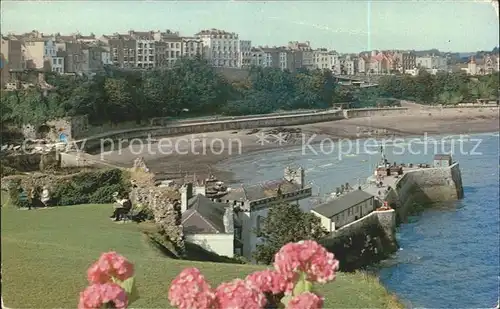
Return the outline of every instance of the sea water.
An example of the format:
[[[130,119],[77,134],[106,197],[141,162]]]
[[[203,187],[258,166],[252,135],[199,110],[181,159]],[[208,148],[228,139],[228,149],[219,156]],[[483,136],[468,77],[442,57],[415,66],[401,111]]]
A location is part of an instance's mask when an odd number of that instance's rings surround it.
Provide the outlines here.
[[[431,163],[435,152],[453,152],[453,157],[460,165],[464,189],[464,200],[438,204],[416,216],[409,218],[409,222],[400,226],[397,235],[401,249],[390,259],[380,264],[379,273],[382,282],[390,290],[414,307],[441,308],[465,308],[494,307],[498,298],[500,265],[499,254],[499,147],[498,132],[483,134],[472,134],[465,137],[434,136],[438,143],[408,139],[400,144],[407,148],[403,154],[400,149],[396,152],[393,144],[387,142],[384,151],[389,162],[420,163]],[[298,147],[281,151],[258,153],[231,159],[221,164],[220,168],[233,171],[236,180],[243,183],[253,183],[282,177],[285,166],[302,166],[306,171],[306,182],[312,186],[314,195],[325,196],[347,182],[353,186],[369,177],[380,158],[377,144],[370,147],[360,147],[359,151],[354,150],[350,155],[339,156],[339,152],[321,153],[319,144],[314,146],[318,153]],[[314,207],[314,199],[300,201],[304,211]]]

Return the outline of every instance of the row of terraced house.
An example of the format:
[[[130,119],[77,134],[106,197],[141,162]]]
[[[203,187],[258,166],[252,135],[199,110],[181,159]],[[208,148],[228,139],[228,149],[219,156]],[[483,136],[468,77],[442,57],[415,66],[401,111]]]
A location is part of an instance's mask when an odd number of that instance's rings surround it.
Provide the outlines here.
[[[177,60],[184,57],[201,57],[207,59],[214,67],[227,68],[270,67],[293,71],[299,68],[316,69],[328,69],[338,75],[358,75],[402,73],[414,75],[422,68],[434,74],[440,71],[449,71],[446,57],[435,55],[417,56],[411,51],[374,51],[355,54],[340,54],[335,51],[324,48],[313,48],[309,42],[290,41],[286,46],[252,46],[251,40],[241,40],[236,33],[215,29],[201,30],[193,36],[183,36],[174,31],[137,31],[131,30],[127,33],[97,36],[93,34],[87,35],[76,34],[70,35],[53,34],[47,35],[35,30],[29,33],[2,35],[1,55],[2,87],[13,75],[9,73],[29,69],[51,71],[63,74],[89,74],[100,71],[106,66],[133,69],[152,69],[160,67],[170,68]],[[467,70],[471,74],[498,71],[498,55],[489,57],[484,63],[492,67]]]

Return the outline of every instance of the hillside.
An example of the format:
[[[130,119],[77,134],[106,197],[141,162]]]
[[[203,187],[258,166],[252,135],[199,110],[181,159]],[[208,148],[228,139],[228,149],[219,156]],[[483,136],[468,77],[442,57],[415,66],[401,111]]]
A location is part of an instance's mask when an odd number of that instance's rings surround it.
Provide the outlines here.
[[[5,305],[14,308],[70,308],[76,306],[79,291],[86,287],[86,268],[105,251],[114,250],[124,255],[136,265],[136,275],[141,298],[134,306],[138,308],[168,308],[167,290],[172,279],[185,267],[198,267],[213,285],[238,277],[242,277],[262,267],[258,266],[187,261],[166,258],[159,251],[152,249],[140,231],[140,227],[136,223],[117,224],[109,220],[110,205],[80,205],[28,211],[2,207],[2,273],[3,280],[2,289]],[[404,308],[373,278],[357,272],[357,274],[340,274],[335,282],[322,287],[320,291],[326,298],[325,308]]]

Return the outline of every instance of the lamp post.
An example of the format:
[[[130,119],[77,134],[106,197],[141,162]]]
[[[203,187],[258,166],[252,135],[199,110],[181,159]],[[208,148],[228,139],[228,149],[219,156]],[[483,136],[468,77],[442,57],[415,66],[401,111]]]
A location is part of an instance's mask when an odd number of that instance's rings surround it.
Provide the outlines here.
[[[321,203],[322,199],[321,198],[321,187],[317,185],[313,182],[309,182],[310,185],[316,187],[318,191],[317,195],[315,195],[312,203],[313,203],[313,206]]]

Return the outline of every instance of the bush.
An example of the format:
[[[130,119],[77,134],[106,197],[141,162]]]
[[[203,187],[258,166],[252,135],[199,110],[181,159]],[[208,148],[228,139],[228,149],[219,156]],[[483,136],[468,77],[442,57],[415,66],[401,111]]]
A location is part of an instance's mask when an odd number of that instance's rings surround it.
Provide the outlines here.
[[[52,194],[52,201],[54,205],[69,205],[93,203],[96,204],[105,203],[109,203],[113,201],[112,194],[115,192],[124,193],[129,191],[130,185],[128,174],[120,169],[103,170],[79,173],[73,177],[66,179],[56,185]]]
[[[15,206],[20,208],[23,207],[28,207],[30,202],[31,201],[25,200],[21,200],[19,195],[20,195],[22,187],[21,184],[20,180],[15,180],[9,181],[7,188],[9,196],[9,201],[12,206]],[[25,191],[27,194],[26,190]]]
[[[8,176],[12,175],[16,175],[20,173],[19,171],[18,171],[14,168],[7,166],[3,164],[1,165],[0,166],[0,177]]]

